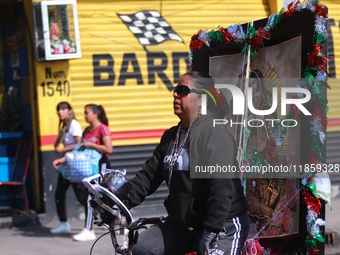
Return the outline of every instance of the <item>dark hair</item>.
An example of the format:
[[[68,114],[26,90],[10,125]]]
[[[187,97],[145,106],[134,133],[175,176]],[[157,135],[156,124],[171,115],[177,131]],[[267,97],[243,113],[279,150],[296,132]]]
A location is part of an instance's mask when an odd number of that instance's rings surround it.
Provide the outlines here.
[[[215,83],[212,77],[205,73],[196,71],[192,71],[184,74],[190,76],[194,82],[196,89],[200,90],[202,93],[207,95],[207,114],[219,118],[225,118],[229,108],[229,105],[227,100],[223,93],[219,90],[215,88]]]
[[[65,132],[67,133],[69,130],[71,123],[73,119],[76,119],[74,112],[71,106],[68,102],[64,101],[57,103],[56,110],[59,111],[61,109],[67,109],[71,111],[69,119],[68,118],[67,123],[65,123],[61,120],[59,120],[59,126],[58,124],[59,130],[59,131],[63,128],[65,127]]]
[[[253,70],[252,70],[250,74],[250,78],[255,78],[257,81],[258,86],[262,97],[263,103],[262,109],[268,109],[270,108],[269,104],[270,104],[272,100],[272,96],[270,92],[266,89],[264,81],[264,77],[261,71],[257,69]],[[268,101],[269,100],[271,101]]]
[[[264,81],[264,77],[261,71],[257,69],[250,71],[250,78],[253,78],[257,79],[260,91],[261,91],[262,94],[265,88]]]
[[[104,124],[108,126],[109,125],[107,116],[106,115],[105,111],[102,105],[90,104],[88,104],[84,106],[86,107],[84,108],[89,107],[90,107],[94,113],[96,113],[98,116],[99,121]]]

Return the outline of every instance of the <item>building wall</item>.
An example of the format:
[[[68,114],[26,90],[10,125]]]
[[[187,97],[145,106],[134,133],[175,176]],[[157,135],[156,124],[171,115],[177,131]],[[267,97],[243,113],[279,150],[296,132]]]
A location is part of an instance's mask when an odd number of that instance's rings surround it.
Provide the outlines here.
[[[200,29],[216,29],[220,26],[227,26],[237,23],[249,22],[249,16],[255,20],[264,18],[268,16],[268,6],[263,4],[262,0],[222,1],[218,2],[213,5],[208,1],[110,1],[102,0],[98,1],[78,0],[77,5],[82,57],[78,59],[37,62],[35,70],[36,79],[35,86],[37,97],[39,128],[39,139],[41,154],[41,166],[44,183],[45,203],[53,208],[53,197],[56,181],[55,174],[51,168],[51,161],[56,155],[52,152],[57,133],[58,120],[55,108],[58,102],[65,100],[70,102],[74,108],[75,114],[84,129],[87,125],[84,119],[83,108],[88,103],[102,104],[109,119],[109,125],[112,135],[114,151],[111,160],[113,167],[119,169],[127,168],[131,176],[137,170],[145,159],[151,155],[154,146],[158,141],[164,130],[178,123],[178,118],[173,115],[171,89],[177,82],[179,76],[189,70],[189,44],[192,35]],[[162,17],[171,27],[175,39],[149,45],[143,45],[124,23],[120,15],[131,15],[143,11],[154,11],[159,15],[155,22],[160,22]],[[165,189],[161,189],[149,202],[154,202],[165,195]],[[59,83],[67,83],[66,90],[56,91]],[[131,158],[138,158],[138,164],[131,165]],[[78,212],[78,209],[69,209],[73,212]],[[246,15],[239,16],[240,11]]]

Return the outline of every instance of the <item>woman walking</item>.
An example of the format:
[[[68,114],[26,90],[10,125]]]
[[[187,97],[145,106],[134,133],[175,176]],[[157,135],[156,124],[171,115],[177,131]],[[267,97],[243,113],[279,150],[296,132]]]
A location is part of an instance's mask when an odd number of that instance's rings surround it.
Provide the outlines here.
[[[81,126],[77,120],[76,121],[75,115],[71,106],[68,102],[60,102],[57,106],[57,113],[59,117],[59,134],[57,139],[54,145],[55,147],[55,152],[62,155],[69,151],[71,151],[80,140],[82,135],[82,130]],[[79,197],[79,188],[84,184],[80,183],[73,183],[63,178],[62,174],[59,173],[55,195],[55,200],[58,217],[60,221],[59,225],[55,228],[54,228],[49,231],[53,234],[70,233],[71,229],[69,224],[67,220],[66,199],[66,195],[68,188],[72,185],[74,191],[78,199]],[[59,146],[62,144],[64,146]]]

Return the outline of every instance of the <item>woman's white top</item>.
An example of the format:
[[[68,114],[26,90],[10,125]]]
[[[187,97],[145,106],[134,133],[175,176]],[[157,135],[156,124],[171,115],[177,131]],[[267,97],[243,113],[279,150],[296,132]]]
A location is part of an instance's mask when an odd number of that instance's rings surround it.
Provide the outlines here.
[[[82,136],[82,130],[81,126],[77,120],[73,119],[71,122],[69,129],[70,130],[66,133],[63,141],[64,147],[71,146],[77,144],[77,143],[74,137],[77,136]]]

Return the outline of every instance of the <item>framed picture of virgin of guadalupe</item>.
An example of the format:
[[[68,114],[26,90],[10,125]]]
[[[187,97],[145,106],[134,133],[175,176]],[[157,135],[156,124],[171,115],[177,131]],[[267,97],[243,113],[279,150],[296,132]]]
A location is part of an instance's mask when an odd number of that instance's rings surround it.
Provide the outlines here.
[[[299,182],[296,178],[300,175],[296,170],[296,165],[300,165],[300,127],[297,121],[289,118],[292,114],[287,106],[286,115],[282,115],[282,88],[288,89],[298,84],[301,74],[301,37],[297,36],[281,43],[261,49],[257,55],[249,58],[249,64],[244,62],[244,54],[241,53],[210,57],[209,72],[219,85],[225,83],[236,86],[242,91],[251,95],[252,101],[248,102],[248,108],[252,108],[249,103],[256,109],[264,111],[273,108],[274,97],[278,101],[274,111],[268,114],[257,114],[248,109],[244,114],[234,114],[233,108],[234,100],[233,95],[227,90],[223,90],[229,101],[230,108],[226,116],[226,122],[238,145],[242,150],[239,159],[245,170],[244,174],[246,187],[246,196],[249,203],[249,211],[252,231],[262,238],[267,238],[288,236],[299,232],[299,220],[300,206]],[[247,66],[249,70],[249,76],[247,81]],[[252,89],[247,91],[247,87]]]
[[[199,32],[193,35],[190,45],[193,71],[200,71],[210,74],[215,82],[215,87],[224,93],[229,102],[229,109],[223,122],[226,124],[234,138],[238,148],[238,158],[240,169],[240,177],[244,180],[245,194],[248,201],[251,225],[250,238],[258,238],[262,246],[279,253],[294,253],[310,249],[305,245],[309,230],[306,220],[307,208],[301,182],[305,177],[304,167],[315,161],[313,150],[318,146],[318,151],[324,151],[323,141],[315,139],[315,127],[313,123],[317,105],[322,103],[307,84],[317,76],[326,76],[325,66],[311,67],[313,55],[322,56],[321,41],[315,42],[315,27],[320,13],[316,14],[315,8],[295,5],[295,11],[288,14],[280,13],[281,17],[273,16],[247,24],[231,26],[226,29],[222,27],[215,30]],[[320,124],[317,133],[322,135],[325,131],[325,125]],[[319,91],[325,97],[324,81]],[[319,162],[323,154],[319,153]],[[324,216],[324,208],[320,213]]]

